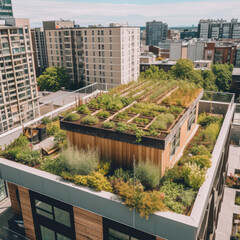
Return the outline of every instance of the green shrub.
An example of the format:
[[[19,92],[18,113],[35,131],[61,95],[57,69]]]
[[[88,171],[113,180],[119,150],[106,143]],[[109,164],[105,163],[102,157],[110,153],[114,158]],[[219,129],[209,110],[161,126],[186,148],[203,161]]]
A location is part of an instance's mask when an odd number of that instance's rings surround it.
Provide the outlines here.
[[[133,185],[132,181],[125,182],[120,180],[115,182],[114,187],[115,193],[119,195],[128,208],[131,210],[134,208],[138,211],[141,217],[145,217],[147,220],[149,217],[149,215],[154,213],[158,211],[162,211],[166,210],[166,208],[163,202],[164,196],[164,194],[163,194],[158,191],[144,192],[141,184],[137,183]]]
[[[198,124],[200,124],[202,126],[208,126],[213,123],[220,123],[221,125],[222,119],[223,118],[216,116],[212,116],[206,113],[203,113],[199,115],[198,120]]]
[[[210,168],[212,163],[209,157],[210,156],[204,155],[195,155],[197,156],[193,156],[189,158],[188,158],[187,162],[194,163],[196,163],[201,169],[204,168]]]
[[[3,157],[6,153],[6,157],[8,154],[10,158],[15,159],[16,159],[18,154],[23,150],[21,147],[14,147],[8,150],[9,151],[4,151],[3,153]]]
[[[185,163],[183,167],[182,173],[185,183],[189,185],[191,187],[196,190],[201,187],[202,184],[204,183],[206,174],[206,169],[202,169],[195,163]]]
[[[124,106],[120,99],[115,99],[113,100],[107,105],[106,109],[110,111],[117,111],[121,110]]]
[[[52,122],[56,122],[59,121],[59,116],[55,116],[57,117],[52,118]]]
[[[80,116],[76,113],[69,113],[65,116],[65,120],[70,121],[76,121],[80,119]]]
[[[115,117],[115,118],[120,119],[125,119],[125,120],[129,119],[129,118],[126,112],[120,112],[122,113],[118,113]]]
[[[212,157],[210,153],[206,147],[202,145],[198,145],[200,146],[194,146],[190,149],[190,153],[195,156],[196,155],[206,155],[210,158]]]
[[[167,124],[169,123],[173,123],[175,119],[174,115],[170,113],[164,113],[166,114],[162,114],[158,117],[157,118],[150,127],[151,130],[155,130],[156,129],[161,130],[165,130],[167,128]]]
[[[238,205],[240,205],[240,195],[238,195],[235,200],[235,204]]]
[[[151,124],[150,129],[151,130],[155,130],[155,129],[159,130],[163,130],[167,128],[167,124],[166,120],[161,117],[159,117]]]
[[[79,113],[86,114],[88,115],[92,113],[89,109],[87,105],[84,104],[80,106],[75,110]]]
[[[183,108],[176,106],[171,106],[169,109],[170,113],[176,114],[180,114],[183,110]]]
[[[46,129],[48,137],[49,136],[53,136],[58,133],[59,130],[60,132],[60,128],[59,125],[52,123],[51,124],[47,124]]]
[[[138,130],[138,128],[136,124],[129,124],[128,126],[128,130],[131,131],[133,131],[134,132]]]
[[[28,146],[30,142],[29,142],[27,137],[22,134],[12,142],[6,149],[6,150],[10,149],[14,147],[24,147]]]
[[[50,118],[46,117],[45,116],[42,120],[42,124],[46,125],[52,122],[52,120]]]
[[[220,125],[217,123],[210,123],[212,124],[208,125],[206,129],[201,132],[201,134],[204,140],[209,141],[213,143],[217,138],[220,130]]]
[[[66,180],[72,182],[76,181],[75,180],[75,175],[71,173],[67,172],[62,171],[64,172],[61,173],[61,177]]]
[[[116,131],[121,132],[125,132],[127,129],[127,124],[125,123],[120,122],[116,124],[118,125],[117,126]]]
[[[151,129],[147,132],[146,133],[147,136],[157,137],[159,133],[153,129]]]
[[[55,134],[54,135],[55,147],[63,148],[67,147],[67,136],[66,131],[62,130],[60,130]]]
[[[99,151],[94,149],[89,148],[86,150],[82,150],[84,149],[79,150],[69,145],[67,149],[63,149],[60,155],[61,160],[66,163],[67,168],[66,170],[75,174],[82,175],[86,175],[90,174],[90,172],[94,171],[98,168],[99,162]]]
[[[99,119],[95,116],[87,115],[89,116],[87,116],[82,119],[82,123],[88,125],[95,125],[99,123]]]
[[[91,100],[88,105],[93,108],[98,109],[100,108],[100,104],[96,101],[98,100],[94,98],[92,99]]]
[[[165,181],[167,180],[171,181],[175,181],[177,182],[181,180],[182,178],[182,170],[179,166],[175,165],[174,166],[166,171],[161,181]]]
[[[97,116],[105,118],[108,118],[112,115],[107,111],[100,111],[97,115]]]
[[[117,169],[116,169],[114,173],[110,178],[112,180],[116,179],[120,179],[125,182],[129,181],[133,176],[132,172],[128,170],[126,171],[121,168]]]
[[[98,172],[102,173],[104,176],[108,174],[111,168],[111,164],[110,161],[106,160],[102,161],[101,161],[98,167]]]
[[[112,188],[110,183],[108,180],[102,173],[93,171],[89,175],[85,176],[79,175],[75,176],[75,184],[80,185],[87,186],[87,187],[95,189],[97,191],[105,191],[112,192]]]
[[[105,128],[109,129],[113,129],[115,127],[115,123],[113,122],[104,122],[102,126]]]
[[[56,157],[58,158],[53,159],[49,157],[47,158],[45,158],[41,163],[41,170],[54,174],[60,176],[63,171],[67,171],[67,163],[60,157]]]
[[[174,115],[170,113],[165,113],[167,114],[163,114],[164,119],[166,119],[166,122],[169,123],[173,123],[175,119]]]
[[[135,132],[136,138],[136,142],[139,143],[141,142],[142,138],[142,137],[146,135],[146,132],[140,129],[137,129]]]
[[[138,117],[134,119],[134,122],[141,124],[146,125],[149,123],[149,120],[144,118],[138,118]]]
[[[240,233],[236,233],[235,236],[235,238],[240,239]]]
[[[145,162],[141,162],[137,165],[135,170],[136,176],[136,177],[146,189],[151,189],[159,185],[160,180],[161,176],[160,169],[159,171],[159,166],[153,164],[148,160]]]
[[[192,189],[187,189],[189,190],[185,190],[182,192],[181,199],[181,200],[184,205],[184,206],[189,207],[191,207],[194,202],[194,201],[196,197],[197,192]]]
[[[31,148],[27,147],[20,150],[20,149],[15,150],[15,152],[13,153],[14,149],[10,150],[10,153],[14,155],[14,160],[23,164],[30,166],[35,166],[41,162],[41,155],[39,151],[33,151]]]
[[[192,205],[195,199],[196,195],[196,191],[192,190],[193,189],[188,189],[182,184],[176,183],[172,181],[168,180],[166,180],[160,189],[161,192],[165,194],[165,197],[164,202],[169,209],[177,213],[184,214],[184,211]]]

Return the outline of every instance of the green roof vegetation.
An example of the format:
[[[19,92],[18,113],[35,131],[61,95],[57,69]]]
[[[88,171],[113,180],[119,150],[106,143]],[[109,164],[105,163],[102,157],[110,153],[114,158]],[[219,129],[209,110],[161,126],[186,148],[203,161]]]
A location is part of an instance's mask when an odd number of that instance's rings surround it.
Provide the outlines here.
[[[84,104],[72,110],[72,113],[68,113],[65,116],[65,121],[77,121],[78,124],[89,125],[95,127],[114,130],[118,132],[132,134],[136,135],[136,143],[140,143],[143,136],[163,139],[166,136],[179,120],[186,110],[200,94],[202,92],[202,88],[192,83],[185,81],[157,78],[145,77],[140,77],[139,81],[119,86],[113,89],[109,93],[105,93],[91,100],[88,104]],[[158,69],[155,74],[162,73]],[[107,123],[111,121],[111,125]]]
[[[107,159],[103,160],[100,156],[100,150],[91,148],[83,150],[67,145],[65,132],[59,129],[59,122],[56,118],[55,121],[44,119],[47,124],[47,131],[49,135],[53,135],[58,143],[60,150],[58,154],[51,157],[44,157],[37,151],[31,151],[30,144],[25,136],[22,135],[17,139],[1,153],[2,157],[31,166],[38,166],[40,169],[62,177],[66,180],[81,186],[89,187],[98,191],[107,191],[117,194],[119,197],[130,209],[135,208],[140,214],[140,216],[148,218],[150,214],[159,211],[171,211],[182,214],[188,214],[195,200],[198,190],[205,180],[207,171],[211,166],[211,154],[218,136],[222,123],[223,118],[206,114],[200,114],[199,119],[200,128],[186,148],[183,155],[173,168],[169,169],[164,176],[161,176],[160,167],[151,163],[148,159],[144,159],[135,165],[135,179],[132,169],[125,170],[121,169],[112,169],[111,160]],[[125,123],[120,122],[117,126],[120,131],[124,131],[127,127]],[[106,122],[104,127],[109,129],[113,126],[113,122]],[[132,131],[139,131],[133,123],[131,126]]]

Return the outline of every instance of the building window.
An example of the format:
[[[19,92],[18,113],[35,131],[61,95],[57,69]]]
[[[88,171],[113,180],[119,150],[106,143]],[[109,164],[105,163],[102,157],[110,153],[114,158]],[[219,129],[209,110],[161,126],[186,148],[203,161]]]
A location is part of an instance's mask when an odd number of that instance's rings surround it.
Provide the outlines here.
[[[178,149],[180,145],[180,130],[181,130],[180,128],[174,137],[171,144],[170,159],[174,156]]]
[[[4,200],[6,198],[7,198],[6,184],[5,184],[4,180],[0,179],[0,202]]]
[[[188,132],[190,131],[195,122],[196,116],[196,106],[191,113],[189,117],[188,122],[187,128]]]
[[[156,240],[156,237],[153,236],[135,229],[113,221],[103,218],[103,223],[104,239],[107,240],[113,240],[117,239],[126,240]]]
[[[35,227],[37,239],[44,240],[51,239],[55,240],[62,239],[67,240],[71,240],[75,239],[75,231],[74,224],[73,211],[72,206],[53,199],[37,193],[30,191],[30,197]]]

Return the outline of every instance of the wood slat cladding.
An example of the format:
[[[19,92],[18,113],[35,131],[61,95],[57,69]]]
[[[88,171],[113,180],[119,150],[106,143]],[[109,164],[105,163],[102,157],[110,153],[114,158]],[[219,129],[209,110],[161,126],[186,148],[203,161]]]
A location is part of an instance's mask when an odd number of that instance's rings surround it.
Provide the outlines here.
[[[74,217],[76,236],[76,240],[103,240],[103,221],[101,216],[92,213],[81,209],[79,208],[73,207]]]
[[[111,160],[114,167],[117,168],[121,167],[126,168],[132,168],[133,164],[133,155],[135,155],[136,161],[138,163],[141,159],[144,160],[148,159],[157,166],[158,164],[161,171],[161,167],[162,153],[163,151],[159,149],[142,146],[140,145],[127,143],[108,139],[72,132],[67,131],[67,135],[70,143],[80,149],[88,149],[89,146],[94,148],[98,147],[101,153],[101,158],[105,158]]]
[[[18,186],[19,194],[19,196],[21,204],[22,213],[24,224],[26,236],[27,237],[32,240],[36,240],[34,224],[33,220],[31,204],[30,200],[29,191],[29,190],[22,187]]]
[[[9,194],[11,202],[12,210],[14,216],[21,215],[22,213],[21,208],[18,197],[17,198],[17,194],[18,186],[14,184],[8,182],[7,184],[8,186]]]
[[[156,240],[168,240],[160,237],[157,237]]]

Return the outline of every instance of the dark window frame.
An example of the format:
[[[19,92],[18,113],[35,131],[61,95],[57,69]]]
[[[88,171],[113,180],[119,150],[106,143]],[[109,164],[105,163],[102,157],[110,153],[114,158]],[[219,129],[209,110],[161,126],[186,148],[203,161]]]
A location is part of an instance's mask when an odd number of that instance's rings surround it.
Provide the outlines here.
[[[146,233],[133,228],[127,226],[113,221],[105,218],[103,218],[103,232],[104,240],[109,240],[109,228],[120,232],[125,234],[129,235],[129,240],[131,240],[132,237],[141,240],[156,240],[156,237]]]
[[[72,206],[54,199],[29,190],[30,199],[33,217],[33,219],[35,230],[36,238],[40,240],[45,240],[43,239],[42,239],[40,226],[46,227],[47,228],[55,232],[55,236],[58,233],[69,238],[73,240],[76,240],[75,228],[74,219],[73,207]],[[38,209],[35,204],[35,200],[37,200],[50,205],[52,206],[52,210],[55,207],[65,211],[69,213],[70,217],[71,227],[67,227],[67,226],[56,221],[50,219],[39,214],[38,214],[36,210]]]

